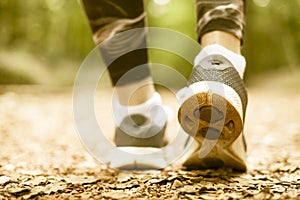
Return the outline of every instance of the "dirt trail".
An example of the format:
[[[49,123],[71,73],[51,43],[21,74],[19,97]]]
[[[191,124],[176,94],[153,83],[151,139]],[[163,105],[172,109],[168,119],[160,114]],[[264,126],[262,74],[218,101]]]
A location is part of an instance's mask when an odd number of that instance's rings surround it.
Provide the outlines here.
[[[72,88],[59,88],[19,86],[20,87],[0,87],[0,199],[28,199],[32,198],[41,199],[57,198],[62,199],[176,199],[293,199],[300,198],[300,110],[300,93],[289,91],[279,91],[250,88],[249,93],[250,98],[245,131],[248,142],[248,172],[240,174],[229,170],[202,170],[186,171],[182,169],[169,168],[164,170],[150,171],[134,171],[126,172],[107,168],[95,162],[82,146],[76,134],[72,112]]]

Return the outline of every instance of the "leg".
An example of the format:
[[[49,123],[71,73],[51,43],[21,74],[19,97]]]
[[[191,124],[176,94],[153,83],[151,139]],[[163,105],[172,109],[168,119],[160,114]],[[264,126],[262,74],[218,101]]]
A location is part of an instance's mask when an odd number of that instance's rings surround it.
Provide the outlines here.
[[[138,160],[142,157],[134,157],[136,152],[141,152],[153,151],[153,148],[161,148],[164,144],[164,134],[167,119],[166,114],[162,108],[161,96],[155,91],[149,68],[145,24],[145,14],[143,0],[83,0],[84,5],[93,34],[93,38],[96,44],[102,43],[99,49],[106,64],[113,84],[115,88],[118,99],[113,101],[113,107],[114,119],[116,124],[114,141],[117,147],[126,151],[133,151],[132,157],[119,157],[110,163],[110,167],[131,168],[141,168],[145,167],[156,168],[162,168],[165,164],[160,161],[156,162],[152,160]]]
[[[245,61],[243,57],[235,54],[241,54],[241,45],[243,41],[243,36],[245,21],[245,0],[218,0],[212,1],[200,0],[196,0],[197,22],[197,28],[198,40],[201,44],[207,57],[208,52],[205,52],[205,47],[215,44],[219,45],[229,50],[228,55],[232,58],[230,60],[236,69],[242,79],[244,74],[245,66]],[[242,97],[243,104],[244,110],[246,107],[247,101],[246,97]],[[202,55],[199,55],[197,60],[201,59]],[[246,96],[245,94],[240,96]]]
[[[93,33],[93,38],[96,44],[98,44],[110,38],[105,45],[101,45],[101,52],[105,61],[108,65],[109,73],[113,84],[116,88],[120,103],[123,105],[133,105],[140,104],[150,99],[155,91],[150,74],[150,68],[146,65],[138,74],[138,76],[132,76],[126,80],[120,81],[122,76],[135,67],[148,63],[148,58],[146,46],[146,35],[145,31],[139,31],[136,35],[124,34],[119,37],[115,37],[116,34],[135,28],[143,28],[145,24],[144,20],[145,16],[143,0],[134,1],[134,3],[130,0],[83,0],[83,4]],[[135,49],[142,47],[144,49],[134,50],[122,56],[122,51],[128,51],[128,45]],[[138,87],[143,86],[142,89]]]
[[[240,48],[242,41],[242,37],[244,22],[244,2],[241,0],[217,0],[213,1],[201,0],[196,0],[196,6],[198,18],[197,28],[198,38],[203,48],[195,59],[195,65],[189,79],[188,87],[181,90],[178,94],[181,104],[178,114],[179,121],[183,129],[189,134],[194,137],[199,144],[198,150],[192,152],[189,158],[184,164],[189,167],[218,167],[225,166],[234,168],[242,171],[246,170],[245,157],[246,146],[244,141],[242,132],[245,112],[247,104],[247,94],[242,79],[245,67],[245,60],[240,54]]]
[[[223,31],[213,31],[211,32],[205,33],[201,38],[201,46],[204,48],[209,45],[215,44],[219,44],[230,50],[234,52],[234,53],[241,54],[241,40],[231,33],[230,33]]]
[[[198,39],[202,46],[204,47],[211,44],[218,44],[222,45],[232,51],[236,53],[240,53],[240,46],[242,42],[243,33],[244,27],[245,0],[221,0],[211,1],[199,0],[195,0],[197,16],[197,31]]]

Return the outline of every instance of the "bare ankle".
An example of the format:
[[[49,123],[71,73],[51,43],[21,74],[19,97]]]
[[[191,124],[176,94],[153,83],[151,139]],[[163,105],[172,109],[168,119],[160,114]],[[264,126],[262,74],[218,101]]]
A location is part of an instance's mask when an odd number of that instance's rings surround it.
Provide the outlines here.
[[[213,32],[209,32],[203,35],[201,39],[201,43],[202,47],[204,47],[213,44],[217,44],[221,45],[226,48],[234,52],[234,53],[241,54],[241,44],[240,39],[237,38],[237,37],[230,33],[223,31],[211,31]]]
[[[121,105],[125,105],[129,106],[141,104],[145,102],[152,97],[155,90],[151,76],[147,78],[142,80],[134,83],[127,84],[123,86],[118,86],[116,87],[116,91],[118,95],[119,101]]]

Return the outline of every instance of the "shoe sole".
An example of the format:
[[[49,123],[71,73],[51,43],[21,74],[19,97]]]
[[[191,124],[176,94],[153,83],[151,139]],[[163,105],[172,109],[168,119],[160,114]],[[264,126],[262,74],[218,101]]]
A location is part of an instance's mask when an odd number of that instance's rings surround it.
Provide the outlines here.
[[[200,145],[199,149],[192,154],[185,162],[183,165],[189,168],[211,168],[230,167],[242,171],[246,171],[246,165],[243,159],[238,156],[232,149],[232,145],[242,133],[243,127],[243,121],[239,112],[234,106],[221,95],[214,93],[210,91],[202,92],[193,95],[183,102],[178,112],[178,119],[183,129],[197,141]],[[209,146],[201,149],[202,145],[208,145]]]
[[[168,165],[166,161],[166,160],[163,159],[162,151],[161,153],[160,148],[148,147],[118,147],[118,151],[115,152],[114,159],[110,162],[109,166],[113,168],[117,168],[123,170],[145,170],[160,169],[164,168]]]

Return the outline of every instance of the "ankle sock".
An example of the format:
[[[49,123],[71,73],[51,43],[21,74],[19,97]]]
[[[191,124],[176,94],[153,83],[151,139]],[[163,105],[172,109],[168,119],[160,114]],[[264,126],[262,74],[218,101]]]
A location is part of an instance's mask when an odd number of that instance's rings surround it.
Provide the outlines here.
[[[115,97],[113,101],[113,114],[116,125],[127,133],[132,136],[137,137],[150,137],[149,133],[150,134],[156,134],[151,131],[147,131],[152,128],[157,127],[154,129],[161,130],[165,125],[167,120],[167,116],[165,110],[163,109],[161,96],[156,91],[152,97],[145,102],[139,105],[129,106],[121,105],[118,100],[118,97]],[[127,125],[123,123],[126,118],[135,115],[141,115],[147,119],[144,124],[140,125],[136,124],[136,128],[134,131],[132,128],[128,129],[130,126],[126,127]],[[132,119],[130,123],[135,123]],[[127,128],[130,132],[126,132]],[[147,135],[140,135],[145,134]]]
[[[211,44],[213,45],[209,45],[203,48],[200,52],[195,58],[194,62],[194,66],[198,65],[203,59],[208,57],[208,56],[212,57],[213,60],[215,56],[218,59],[220,59],[220,55],[223,56],[223,60],[224,58],[226,59],[232,64],[239,74],[242,79],[243,77],[246,65],[246,63],[245,58],[241,55],[235,53],[231,51],[220,45],[216,44]],[[229,66],[226,65],[221,65],[217,66],[213,66],[220,70],[222,70]]]

